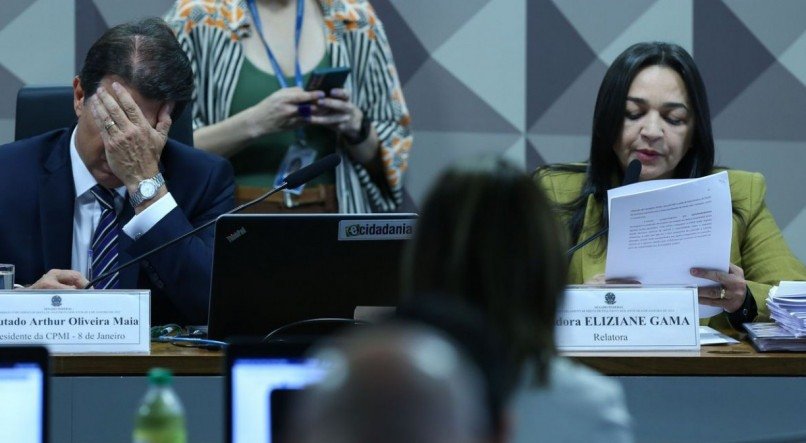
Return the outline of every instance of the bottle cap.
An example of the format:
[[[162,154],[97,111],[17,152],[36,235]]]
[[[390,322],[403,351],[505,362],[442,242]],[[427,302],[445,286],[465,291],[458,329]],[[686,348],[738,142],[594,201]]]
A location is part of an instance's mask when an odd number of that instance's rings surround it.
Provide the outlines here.
[[[153,368],[148,372],[149,381],[151,384],[159,386],[170,385],[172,378],[172,374],[170,370],[165,368]]]

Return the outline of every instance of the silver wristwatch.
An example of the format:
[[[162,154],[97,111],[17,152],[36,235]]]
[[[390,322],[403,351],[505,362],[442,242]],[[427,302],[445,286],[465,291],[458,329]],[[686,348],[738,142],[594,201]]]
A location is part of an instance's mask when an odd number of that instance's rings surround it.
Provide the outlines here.
[[[157,175],[151,178],[141,181],[138,185],[137,191],[130,195],[130,204],[135,208],[146,201],[154,198],[157,194],[159,190],[166,183],[161,173],[158,173]]]

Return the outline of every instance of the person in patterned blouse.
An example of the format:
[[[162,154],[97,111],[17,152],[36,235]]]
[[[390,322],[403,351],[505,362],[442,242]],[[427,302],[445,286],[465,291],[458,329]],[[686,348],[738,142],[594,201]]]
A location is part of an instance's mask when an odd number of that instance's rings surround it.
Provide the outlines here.
[[[303,193],[334,196],[334,210],[347,213],[393,211],[402,204],[402,183],[412,143],[410,119],[384,28],[367,0],[297,0],[242,0],[178,0],[165,17],[191,62],[196,86],[192,107],[195,145],[201,149],[228,157],[233,164],[239,189],[264,189],[272,186],[281,172],[279,164],[292,161],[299,147],[320,157],[332,152],[340,152],[343,160],[336,170],[309,184]],[[326,91],[306,91],[300,87],[315,68],[348,67],[351,72],[344,87]],[[272,67],[269,52],[273,55],[280,73]],[[294,74],[298,62],[302,82]],[[297,32],[297,17],[301,23]]]

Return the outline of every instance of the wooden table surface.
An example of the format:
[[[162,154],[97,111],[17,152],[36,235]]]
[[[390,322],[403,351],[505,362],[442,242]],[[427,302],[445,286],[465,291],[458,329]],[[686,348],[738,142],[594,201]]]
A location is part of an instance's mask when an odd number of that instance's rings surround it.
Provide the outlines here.
[[[732,345],[702,346],[700,352],[686,353],[582,353],[565,354],[572,358],[606,375],[621,376],[806,376],[806,353],[758,353],[747,341]]]
[[[151,343],[151,354],[54,354],[51,359],[51,371],[53,375],[60,376],[134,375],[145,375],[151,367],[163,367],[171,369],[175,375],[222,375],[224,371],[224,355],[222,351],[213,351],[197,348],[176,346],[166,343]]]
[[[572,353],[564,354],[606,375],[623,376],[806,376],[806,353],[758,353],[746,342],[733,345],[703,346],[699,352],[678,353],[644,352],[639,353],[617,352],[595,353]],[[223,352],[175,346],[164,343],[152,343],[151,354],[55,354],[52,359],[52,374],[59,376],[143,375],[152,367],[158,366],[169,368],[177,375],[189,376],[198,375],[222,375],[224,370]]]

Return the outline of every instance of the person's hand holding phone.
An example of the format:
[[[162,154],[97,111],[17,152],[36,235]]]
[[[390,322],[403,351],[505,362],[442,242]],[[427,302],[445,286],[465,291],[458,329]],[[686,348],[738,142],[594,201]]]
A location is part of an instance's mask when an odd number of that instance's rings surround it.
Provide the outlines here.
[[[351,101],[349,91],[344,89],[344,85],[350,73],[350,69],[346,67],[319,68],[312,72],[305,89],[322,91],[327,95],[317,100],[311,108],[311,116],[310,123],[327,127],[345,136],[349,139],[353,139],[360,133],[363,116],[363,112]]]
[[[300,106],[315,102],[319,99],[325,97],[325,93],[317,90],[307,91],[297,87],[280,89],[267,97],[249,109],[249,126],[252,138],[267,134],[293,130],[308,123],[309,117],[300,112]]]
[[[349,138],[355,138],[360,131],[363,117],[363,112],[355,104],[351,102],[349,91],[341,88],[335,88],[330,91],[328,96],[317,100],[312,108],[312,114],[310,119],[310,123],[327,127]]]

